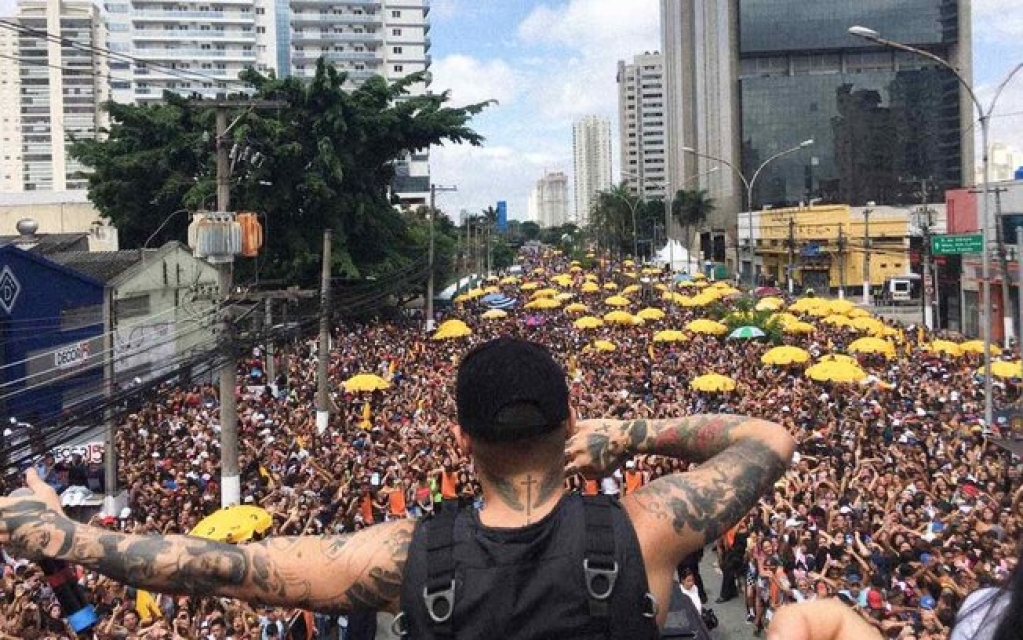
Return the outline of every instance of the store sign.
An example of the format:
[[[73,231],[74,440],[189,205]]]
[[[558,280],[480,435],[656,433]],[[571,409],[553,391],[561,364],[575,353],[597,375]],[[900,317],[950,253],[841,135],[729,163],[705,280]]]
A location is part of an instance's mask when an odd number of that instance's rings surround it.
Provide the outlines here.
[[[90,348],[89,343],[83,341],[66,346],[59,349],[54,352],[54,365],[59,369],[69,369],[81,366],[87,362],[90,354]]]

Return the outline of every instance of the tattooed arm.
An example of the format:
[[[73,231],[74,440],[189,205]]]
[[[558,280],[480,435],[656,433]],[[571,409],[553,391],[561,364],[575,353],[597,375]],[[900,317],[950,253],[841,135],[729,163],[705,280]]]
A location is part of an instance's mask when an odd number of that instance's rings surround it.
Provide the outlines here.
[[[414,521],[404,520],[372,527],[353,534],[337,536],[310,536],[271,538],[255,543],[234,545],[185,536],[139,536],[117,533],[73,522],[41,501],[33,498],[0,498],[0,543],[30,558],[50,557],[85,566],[126,584],[163,593],[229,597],[256,603],[338,613],[360,610],[398,610],[401,583]]]

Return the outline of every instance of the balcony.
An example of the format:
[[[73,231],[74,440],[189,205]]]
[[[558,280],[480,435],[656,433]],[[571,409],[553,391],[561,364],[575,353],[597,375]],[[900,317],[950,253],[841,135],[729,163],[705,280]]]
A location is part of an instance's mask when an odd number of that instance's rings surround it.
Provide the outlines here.
[[[298,30],[293,30],[291,34],[291,40],[293,43],[297,41],[314,41],[319,42],[324,41],[350,43],[364,42],[382,44],[384,37],[380,34],[354,33],[348,32],[336,33],[332,31],[324,32],[318,32]]]
[[[223,31],[210,30],[190,29],[179,30],[175,29],[138,29],[133,36],[133,40],[154,41],[159,41],[178,40],[184,38],[198,38],[205,39],[210,38],[217,39],[224,38],[227,32]],[[251,34],[243,37],[251,38]],[[239,38],[243,36],[239,33]]]
[[[149,60],[167,60],[176,61],[186,57],[193,59],[233,59],[255,61],[255,51],[206,49],[196,48],[169,48],[167,49],[147,49],[137,50],[135,54],[138,58]]]
[[[326,6],[349,7],[358,6],[379,9],[382,4],[381,0],[291,0],[291,6],[301,6],[305,5],[314,6]]]
[[[298,24],[308,23],[317,24],[323,23],[340,24],[349,24],[372,25],[380,27],[384,24],[381,16],[376,14],[358,14],[346,13],[342,14],[328,13],[326,14],[296,13],[291,16],[291,24]]]
[[[349,80],[355,82],[363,82],[375,76],[382,75],[381,71],[370,70],[340,69],[338,70],[347,73]]]
[[[133,20],[138,21],[150,20],[168,22],[178,22],[188,19],[199,19],[228,22],[249,23],[254,23],[254,15],[250,12],[195,11],[136,10],[132,10],[130,14]]]

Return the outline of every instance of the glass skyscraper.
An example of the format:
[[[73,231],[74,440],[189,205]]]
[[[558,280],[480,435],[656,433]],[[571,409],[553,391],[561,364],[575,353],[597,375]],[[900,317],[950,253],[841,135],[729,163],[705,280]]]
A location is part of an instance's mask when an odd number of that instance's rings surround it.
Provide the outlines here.
[[[930,51],[957,66],[970,77],[969,0],[832,0],[813,2],[802,0],[738,0],[738,97],[741,115],[741,160],[743,173],[749,176],[772,155],[812,138],[814,146],[771,162],[756,180],[753,207],[791,205],[812,200],[860,205],[873,201],[882,206],[920,202],[919,184],[926,178],[936,189],[955,188],[969,181],[966,171],[973,163],[968,127],[973,113],[954,74],[921,57],[878,46],[847,34],[849,26],[862,25],[878,30],[883,37]]]

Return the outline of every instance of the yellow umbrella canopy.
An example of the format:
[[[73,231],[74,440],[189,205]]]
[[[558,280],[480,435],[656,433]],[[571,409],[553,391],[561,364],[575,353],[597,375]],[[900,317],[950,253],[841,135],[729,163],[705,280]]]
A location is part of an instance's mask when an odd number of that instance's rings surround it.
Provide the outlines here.
[[[850,318],[854,318],[871,317],[870,312],[865,309],[859,307],[855,307],[845,314]]]
[[[552,276],[551,281],[558,285],[562,287],[568,287],[573,284],[573,280],[571,276],[567,274],[560,274],[553,277]]]
[[[628,306],[632,303],[629,299],[623,296],[611,296],[604,301],[606,305],[616,307],[623,307]]]
[[[1008,361],[996,361],[991,363],[991,372],[994,377],[1006,379],[1017,378],[1023,378],[1023,364],[1020,360]],[[983,366],[977,369],[976,373],[983,376],[985,372]]]
[[[770,321],[776,321],[784,327],[792,323],[800,322],[798,317],[790,313],[784,312],[779,312],[771,315],[768,319]]]
[[[514,276],[507,276],[498,281],[502,285],[507,285],[516,284],[520,281],[518,277]]]
[[[788,311],[799,313],[806,313],[813,309],[819,308],[823,305],[827,305],[827,301],[819,298],[800,298],[788,307]],[[829,315],[829,313],[825,313],[824,315]],[[831,312],[829,308],[827,312]]]
[[[880,338],[872,337],[864,337],[854,341],[849,345],[848,350],[851,353],[879,354],[891,358],[895,356],[895,349],[892,343]]]
[[[590,281],[585,283],[581,286],[581,291],[584,293],[595,293],[600,291],[599,285],[594,282]]]
[[[830,306],[825,303],[820,305],[809,308],[803,313],[816,317],[823,318],[832,315],[831,311]]]
[[[849,327],[853,326],[853,321],[843,315],[834,314],[825,317],[820,321],[823,323],[835,326]]]
[[[841,314],[846,315],[855,308],[854,304],[848,300],[844,299],[838,299],[834,300],[831,300],[828,305],[832,314]]]
[[[618,289],[618,285],[616,283],[612,282],[607,282],[602,286],[606,290],[612,291]]]
[[[439,327],[432,337],[432,339],[437,340],[451,339],[469,336],[473,332],[462,320],[453,319],[445,322]]]
[[[616,350],[616,345],[610,341],[604,340],[596,340],[593,344],[594,348],[599,351],[606,351],[608,352]]]
[[[684,302],[690,300],[690,298],[681,294],[676,292],[666,291],[661,296],[662,300],[669,302],[673,302],[677,304],[684,304]]]
[[[571,292],[562,292],[554,296],[554,300],[565,301],[569,300],[573,298],[575,294]]]
[[[688,281],[683,281],[676,283],[676,287],[685,288],[689,287],[693,288],[697,287],[697,282],[692,280]]]
[[[722,335],[728,332],[727,326],[715,321],[707,319],[698,319],[687,323],[686,329],[695,333],[699,333],[713,335]]]
[[[792,346],[780,346],[771,349],[760,358],[763,364],[784,366],[792,364],[799,364],[807,362],[810,358],[810,354],[806,350]]]
[[[265,533],[272,525],[272,515],[264,509],[250,505],[237,505],[223,508],[204,518],[191,530],[190,535],[215,541],[232,543],[248,541],[256,534]]]
[[[598,328],[604,325],[604,321],[599,318],[591,316],[584,316],[577,319],[573,324],[574,327],[578,329],[593,329]]]
[[[464,294],[459,295],[454,297],[453,300],[456,304],[460,304],[468,301],[472,298]]]
[[[844,354],[826,354],[818,359],[818,363],[838,363],[849,364],[859,366],[858,360],[852,356]]]
[[[894,327],[886,326],[882,325],[879,329],[873,332],[873,336],[890,337],[899,337],[899,339],[904,339],[904,337],[899,329]]]
[[[953,356],[961,356],[963,352],[959,344],[946,340],[936,340],[925,346],[926,350],[933,353],[943,354]]]
[[[540,283],[536,282],[527,282],[520,285],[520,289],[524,291],[532,291],[540,288]]]
[[[700,272],[697,272],[691,275],[694,280],[705,280],[706,278],[705,274],[704,274]]]
[[[862,381],[867,378],[867,373],[857,365],[839,362],[825,362],[813,365],[806,370],[806,375],[812,379],[819,382],[853,383]]]
[[[682,296],[677,302],[682,306],[688,308],[692,308],[705,306],[714,302],[708,298],[699,295],[692,297]]]
[[[778,311],[784,306],[784,302],[780,298],[772,297],[766,297],[757,302],[755,309],[758,311]]]
[[[699,376],[693,379],[690,384],[691,388],[698,391],[715,393],[733,391],[736,387],[736,382],[732,379],[724,375],[713,373]]]
[[[480,315],[482,318],[489,320],[507,318],[507,312],[501,309],[492,309]]]
[[[582,267],[578,265],[574,265],[570,267],[569,271],[572,273],[578,273],[583,271]]]
[[[584,313],[588,311],[587,305],[580,303],[571,303],[564,307],[564,311],[570,313]]]
[[[813,333],[817,330],[813,325],[805,322],[797,321],[795,322],[790,322],[785,324],[783,328],[783,332],[790,334],[808,334]]]
[[[588,281],[596,281],[598,280],[598,276],[592,273],[588,273],[584,275],[584,279]]]
[[[543,288],[534,291],[531,296],[532,299],[543,298],[547,298],[554,297],[558,293],[555,289],[551,288]]]
[[[603,318],[605,322],[614,324],[633,325],[635,324],[635,317],[626,311],[616,310],[605,314]]]
[[[664,318],[666,314],[661,309],[650,307],[641,310],[635,315],[645,320],[660,320]]]
[[[537,267],[532,270],[532,274],[538,275],[542,275],[545,273],[545,269],[542,267]]]
[[[364,392],[381,390],[386,389],[390,386],[389,382],[381,377],[373,374],[363,373],[351,377],[343,382],[343,388],[348,392]]]
[[[472,299],[480,297],[486,295],[486,291],[482,288],[477,287],[464,292],[466,296]]]
[[[884,323],[877,319],[869,316],[865,316],[863,317],[857,317],[850,320],[852,326],[858,330],[874,334],[881,332],[885,327]]]
[[[561,302],[552,298],[543,297],[531,301],[525,305],[524,308],[529,310],[544,309],[552,309],[561,307]]]
[[[500,293],[500,289],[498,286],[492,285],[490,286],[489,286],[484,289],[484,293],[489,294],[496,293]]]
[[[965,353],[984,354],[984,342],[981,340],[973,340],[971,341],[964,342],[959,345],[961,350]],[[1001,355],[1002,351],[1000,347],[992,343],[991,348],[991,355],[996,356]]]
[[[654,334],[653,339],[654,342],[681,342],[687,340],[686,336],[682,331],[674,330],[663,330]]]
[[[721,287],[714,289],[721,297],[727,297],[736,295],[740,295],[742,293],[740,290],[730,286]]]
[[[635,266],[635,262],[631,259],[627,259],[622,263],[624,267],[631,267]]]
[[[490,275],[485,278],[485,281],[490,282],[497,282],[499,279],[499,277],[495,275]]]
[[[640,285],[632,284],[625,287],[622,291],[622,295],[628,295],[634,293],[639,292],[641,288]]]

